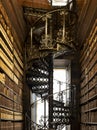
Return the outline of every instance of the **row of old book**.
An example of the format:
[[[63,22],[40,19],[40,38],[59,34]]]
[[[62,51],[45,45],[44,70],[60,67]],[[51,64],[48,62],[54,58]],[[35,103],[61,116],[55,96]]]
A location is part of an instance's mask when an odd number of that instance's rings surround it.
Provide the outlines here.
[[[85,112],[81,115],[81,123],[89,124],[89,123],[97,125],[97,117],[96,119],[97,115],[97,111],[90,111],[88,112],[89,111]]]
[[[22,130],[23,128],[23,122],[17,122],[7,121],[9,122],[4,121],[2,122],[0,122],[0,130]]]
[[[97,130],[97,125],[89,125],[85,124],[87,125],[81,124],[81,130]]]

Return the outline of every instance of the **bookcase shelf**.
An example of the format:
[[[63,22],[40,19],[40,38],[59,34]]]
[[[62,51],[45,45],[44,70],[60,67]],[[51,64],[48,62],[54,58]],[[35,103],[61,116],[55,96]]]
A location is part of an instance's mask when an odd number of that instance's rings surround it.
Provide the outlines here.
[[[81,124],[88,125],[97,125],[97,123],[95,122],[81,122]]]

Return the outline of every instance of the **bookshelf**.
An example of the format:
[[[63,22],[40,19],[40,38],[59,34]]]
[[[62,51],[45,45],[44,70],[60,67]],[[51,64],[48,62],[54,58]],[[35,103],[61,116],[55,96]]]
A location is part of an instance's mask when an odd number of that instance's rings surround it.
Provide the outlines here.
[[[15,36],[13,34],[13,28],[11,25],[10,21],[7,16],[6,12],[2,5],[0,5],[0,129],[7,130],[22,130],[23,128],[23,71],[24,73],[23,66],[23,52],[21,42],[18,46]]]
[[[81,71],[81,83],[80,94],[80,98],[81,114],[80,114],[81,116],[81,127],[80,125],[81,130],[96,130],[97,128],[97,117],[96,119],[97,115],[97,19],[96,19],[91,31],[82,50],[81,51],[80,57]]]

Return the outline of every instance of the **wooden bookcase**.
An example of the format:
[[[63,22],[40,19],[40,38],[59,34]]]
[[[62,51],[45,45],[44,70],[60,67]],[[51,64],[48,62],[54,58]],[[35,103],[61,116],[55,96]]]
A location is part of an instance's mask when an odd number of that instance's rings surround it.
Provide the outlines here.
[[[23,97],[22,99],[23,92],[23,52],[21,44],[18,46],[17,42],[14,37],[11,24],[3,7],[3,6],[0,5],[0,130],[21,130],[23,129]]]
[[[80,97],[81,113],[81,130],[96,130],[97,128],[97,19],[96,19],[89,36],[87,39],[81,52],[80,65],[81,63],[81,82]]]

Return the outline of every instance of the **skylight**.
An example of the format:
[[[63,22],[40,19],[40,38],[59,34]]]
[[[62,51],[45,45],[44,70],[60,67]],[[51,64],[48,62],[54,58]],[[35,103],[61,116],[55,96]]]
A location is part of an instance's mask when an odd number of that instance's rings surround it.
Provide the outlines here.
[[[52,6],[66,6],[67,5],[67,1],[69,0],[52,0]]]

